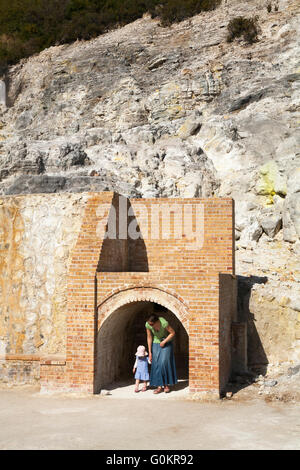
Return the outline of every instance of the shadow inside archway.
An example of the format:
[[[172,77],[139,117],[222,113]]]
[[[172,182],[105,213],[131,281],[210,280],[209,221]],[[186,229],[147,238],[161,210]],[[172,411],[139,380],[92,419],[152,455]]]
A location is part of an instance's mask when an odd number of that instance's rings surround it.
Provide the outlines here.
[[[150,314],[154,312],[159,316],[164,317],[175,330],[174,347],[175,360],[178,379],[188,381],[188,362],[189,358],[188,335],[180,320],[168,309],[151,301],[138,301],[124,305],[113,312],[104,322],[97,335],[95,378],[95,385],[94,389],[95,393],[100,393],[101,389],[112,390],[121,386],[128,386],[128,383],[134,383],[134,378],[132,370],[135,360],[135,355],[138,345],[144,345],[147,349],[147,338],[145,324]],[[180,383],[173,390],[180,390],[185,386]]]

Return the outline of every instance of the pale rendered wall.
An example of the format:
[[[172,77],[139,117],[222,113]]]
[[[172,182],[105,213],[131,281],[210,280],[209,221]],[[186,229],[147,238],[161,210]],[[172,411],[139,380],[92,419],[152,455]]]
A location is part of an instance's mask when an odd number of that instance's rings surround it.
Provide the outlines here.
[[[39,377],[38,356],[57,355],[65,355],[66,341],[66,281],[70,251],[75,243],[80,227],[86,194],[43,194],[0,198],[0,381],[21,382],[31,381]],[[27,357],[30,362],[23,362]]]

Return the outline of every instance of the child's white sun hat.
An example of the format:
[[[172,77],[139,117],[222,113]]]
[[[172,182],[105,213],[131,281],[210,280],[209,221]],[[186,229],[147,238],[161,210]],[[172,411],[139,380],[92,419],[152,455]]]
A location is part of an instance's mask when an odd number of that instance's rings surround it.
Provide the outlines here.
[[[137,351],[135,355],[139,357],[143,357],[148,355],[147,351],[145,350],[145,346],[140,345],[139,347],[138,345]]]

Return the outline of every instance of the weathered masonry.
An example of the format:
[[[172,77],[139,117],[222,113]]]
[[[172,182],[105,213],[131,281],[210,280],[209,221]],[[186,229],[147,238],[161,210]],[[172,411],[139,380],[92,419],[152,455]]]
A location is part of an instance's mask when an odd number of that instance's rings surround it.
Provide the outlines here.
[[[219,396],[228,381],[238,346],[232,344],[232,333],[236,328],[236,282],[234,272],[234,201],[228,198],[190,199],[127,199],[111,192],[96,193],[36,195],[8,197],[0,200],[1,240],[0,250],[1,264],[0,376],[3,381],[13,383],[39,381],[43,390],[81,391],[96,394],[104,387],[120,379],[131,377],[135,348],[140,344],[146,344],[145,321],[149,312],[155,312],[167,318],[176,331],[175,354],[179,375],[189,379],[190,392],[210,392]]]

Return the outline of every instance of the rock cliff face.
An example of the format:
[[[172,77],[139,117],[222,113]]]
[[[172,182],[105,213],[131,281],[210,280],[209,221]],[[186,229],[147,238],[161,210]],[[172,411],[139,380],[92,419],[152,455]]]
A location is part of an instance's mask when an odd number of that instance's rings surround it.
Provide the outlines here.
[[[204,13],[170,28],[162,28],[157,21],[146,17],[127,26],[90,41],[51,48],[10,68],[5,78],[6,99],[2,82],[0,93],[2,101],[0,119],[0,195],[27,193],[77,192],[92,190],[115,190],[127,196],[144,197],[189,197],[232,196],[236,202],[236,272],[239,276],[239,307],[240,319],[249,323],[249,363],[258,364],[300,360],[300,354],[300,67],[299,58],[300,6],[298,0],[280,0],[278,11],[268,12],[264,1],[243,1],[224,2],[216,11]],[[236,15],[250,16],[259,15],[261,31],[258,42],[250,46],[241,40],[228,44],[226,40],[228,20]]]

